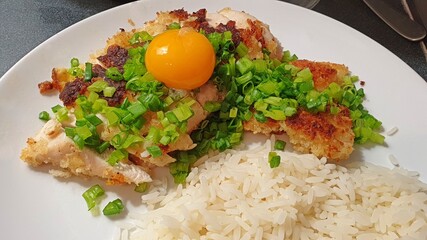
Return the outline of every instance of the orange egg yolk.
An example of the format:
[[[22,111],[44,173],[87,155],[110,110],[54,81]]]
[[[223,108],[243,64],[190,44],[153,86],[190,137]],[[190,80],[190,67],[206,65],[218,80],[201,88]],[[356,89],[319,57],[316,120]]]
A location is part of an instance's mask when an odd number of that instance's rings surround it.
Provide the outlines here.
[[[202,34],[190,28],[183,28],[181,29],[168,30],[156,36],[149,45],[146,52],[145,59],[147,70],[158,80],[164,83],[167,87],[179,89],[191,90],[199,87],[208,81],[212,74],[215,66],[215,53],[213,47],[207,38]]]

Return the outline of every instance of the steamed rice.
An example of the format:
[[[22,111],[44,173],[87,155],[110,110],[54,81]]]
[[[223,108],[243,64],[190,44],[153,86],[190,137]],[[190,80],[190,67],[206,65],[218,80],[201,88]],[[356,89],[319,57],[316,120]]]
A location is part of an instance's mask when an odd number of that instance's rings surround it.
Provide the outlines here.
[[[370,164],[361,164],[347,168],[338,165],[327,163],[325,158],[319,159],[312,155],[304,155],[285,152],[278,152],[282,160],[280,166],[274,169],[269,168],[267,157],[271,148],[271,140],[264,145],[252,150],[230,150],[213,157],[192,170],[188,177],[186,186],[174,186],[164,178],[155,180],[147,193],[142,196],[142,201],[147,204],[148,212],[130,212],[131,221],[122,226],[120,239],[283,239],[356,239],[360,240],[383,239],[427,239],[427,186],[401,168],[388,169]]]

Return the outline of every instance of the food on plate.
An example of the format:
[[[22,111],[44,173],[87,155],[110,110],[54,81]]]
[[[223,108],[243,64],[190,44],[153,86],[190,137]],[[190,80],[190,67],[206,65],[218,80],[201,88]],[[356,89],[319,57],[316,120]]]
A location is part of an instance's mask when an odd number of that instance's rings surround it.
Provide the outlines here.
[[[273,149],[274,140],[268,142],[252,149],[242,149],[230,150],[211,157],[202,164],[192,169],[184,185],[170,186],[166,180],[161,178],[155,179],[142,199],[147,205],[148,211],[134,211],[126,223],[120,223],[121,233],[115,239],[126,240],[145,239],[329,239],[427,239],[427,185],[410,176],[408,171],[399,168],[389,169],[361,162],[346,167],[327,162],[326,158],[319,159],[311,154],[297,154],[289,152],[277,151],[283,162],[276,168],[271,168],[267,162],[267,156]]]
[[[346,160],[352,152],[354,143],[383,143],[384,138],[378,131],[382,124],[363,107],[364,91],[355,87],[356,77],[351,75],[346,66],[334,63],[300,60],[283,49],[266,24],[247,13],[226,8],[215,13],[208,13],[204,8],[190,14],[183,9],[157,13],[157,18],[146,23],[142,28],[129,31],[122,30],[108,40],[105,48],[83,64],[76,58],[71,59],[70,68],[53,68],[52,80],[40,83],[39,88],[41,93],[57,90],[62,104],[52,108],[54,115],[36,136],[28,139],[26,148],[22,151],[21,158],[33,167],[49,163],[55,168],[50,172],[57,176],[84,175],[105,178],[110,183],[132,183],[138,185],[151,181],[150,172],[157,167],[168,166],[176,182],[184,183],[193,164],[200,158],[210,152],[220,152],[240,144],[245,130],[262,134],[286,133],[295,150],[336,161]],[[276,166],[279,161],[277,156],[272,156],[271,166]],[[43,112],[40,119],[48,119]]]

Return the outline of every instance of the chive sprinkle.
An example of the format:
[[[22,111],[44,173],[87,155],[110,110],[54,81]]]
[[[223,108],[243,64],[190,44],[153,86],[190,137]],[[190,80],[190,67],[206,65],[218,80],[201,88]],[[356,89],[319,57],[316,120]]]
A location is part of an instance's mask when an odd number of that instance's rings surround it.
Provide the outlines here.
[[[118,198],[110,202],[105,206],[103,210],[103,214],[106,216],[116,215],[120,213],[124,210],[124,206],[122,201]]]
[[[275,168],[279,166],[280,164],[281,158],[277,153],[272,151],[272,152],[269,153],[268,157],[268,161],[270,165],[271,168]]]
[[[102,187],[98,185],[95,185],[91,187],[82,194],[82,196],[86,202],[89,211],[90,210],[97,205],[97,201],[99,198],[99,197],[103,196],[105,192]]]
[[[287,143],[281,140],[276,140],[274,145],[274,149],[276,150],[280,150],[283,151],[285,148],[286,144]]]
[[[48,112],[47,111],[43,111],[39,113],[39,119],[45,121],[51,120],[50,119],[50,117]]]

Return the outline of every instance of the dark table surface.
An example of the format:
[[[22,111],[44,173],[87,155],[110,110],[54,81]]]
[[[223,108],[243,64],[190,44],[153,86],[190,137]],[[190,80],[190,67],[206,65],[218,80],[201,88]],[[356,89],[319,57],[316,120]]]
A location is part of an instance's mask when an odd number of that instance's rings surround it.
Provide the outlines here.
[[[71,25],[92,15],[110,8],[129,2],[129,0],[64,0],[60,1],[54,0],[0,0],[0,77],[21,58],[30,51],[44,41],[58,32]],[[320,0],[319,4],[314,7],[313,10],[326,15],[344,23],[358,30],[376,41],[394,53],[411,67],[423,78],[427,81],[427,62],[419,43],[406,40],[396,33],[383,22],[360,0]],[[404,12],[400,0],[387,0],[398,11]]]

